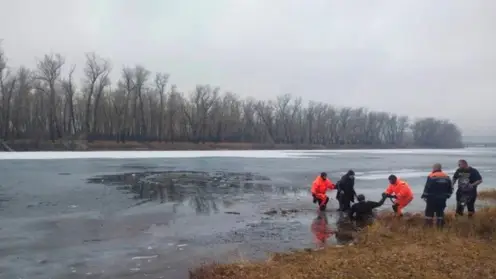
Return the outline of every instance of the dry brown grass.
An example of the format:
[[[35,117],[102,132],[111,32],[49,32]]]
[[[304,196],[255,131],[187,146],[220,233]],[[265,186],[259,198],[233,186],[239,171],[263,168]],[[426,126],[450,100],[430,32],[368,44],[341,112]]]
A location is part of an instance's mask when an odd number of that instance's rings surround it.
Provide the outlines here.
[[[496,207],[488,207],[479,210],[471,220],[464,217],[456,219],[453,213],[447,213],[446,225],[443,231],[425,228],[422,214],[409,215],[400,220],[387,213],[381,214],[376,223],[359,233],[355,245],[342,247],[331,247],[318,251],[304,251],[282,254],[273,254],[267,262],[252,263],[248,262],[205,266],[191,272],[191,279],[221,279],[234,278],[239,279],[272,278],[291,279],[354,278],[380,279],[395,278],[496,278],[496,246],[493,241],[496,234]],[[494,195],[496,191],[480,192],[482,198]]]
[[[496,189],[492,189],[490,190],[486,190],[479,192],[478,197],[478,198],[486,200],[496,200]]]

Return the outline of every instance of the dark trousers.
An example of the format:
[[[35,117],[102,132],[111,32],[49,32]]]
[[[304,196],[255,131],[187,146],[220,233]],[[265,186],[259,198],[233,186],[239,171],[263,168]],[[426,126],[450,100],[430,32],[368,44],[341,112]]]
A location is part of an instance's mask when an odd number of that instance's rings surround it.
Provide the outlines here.
[[[319,209],[322,211],[326,210],[326,207],[329,201],[329,197],[326,197],[326,199],[322,204],[322,200],[318,199],[317,200],[319,205]]]
[[[338,197],[339,205],[339,210],[342,211],[348,211],[351,207],[351,199],[346,195],[340,195],[339,199]]]
[[[433,198],[435,199],[427,199],[426,202],[425,215],[426,225],[431,226],[433,225],[434,217],[436,220],[436,224],[439,228],[444,226],[444,213],[446,206],[446,199],[440,199]]]
[[[456,200],[457,204],[456,209],[456,214],[461,216],[464,214],[464,210],[465,206],[467,207],[468,215],[471,216],[475,211],[475,204],[477,196],[477,193],[472,192],[464,193],[458,190],[456,193]]]

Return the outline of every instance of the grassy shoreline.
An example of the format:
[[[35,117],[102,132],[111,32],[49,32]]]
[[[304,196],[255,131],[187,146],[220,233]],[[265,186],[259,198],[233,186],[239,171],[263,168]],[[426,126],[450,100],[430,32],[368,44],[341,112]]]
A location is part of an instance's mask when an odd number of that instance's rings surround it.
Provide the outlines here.
[[[354,245],[339,247],[331,246],[319,251],[308,250],[289,253],[272,254],[266,262],[244,262],[228,264],[215,264],[203,266],[191,271],[190,279],[221,279],[234,278],[238,279],[273,278],[289,279],[356,278],[437,278],[496,278],[496,245],[493,241],[496,236],[496,206],[492,205],[496,199],[496,189],[480,192],[480,199],[489,201],[492,206],[481,208],[471,220],[465,217],[455,219],[453,212],[447,213],[445,230],[441,231],[425,228],[422,214],[412,214],[399,221],[389,213],[382,213],[374,224],[358,234]]]
[[[104,140],[90,142],[82,140],[72,141],[58,141],[54,142],[48,141],[18,140],[4,142],[7,146],[15,151],[130,151],[135,150],[176,151],[193,150],[203,151],[212,150],[331,150],[354,149],[358,150],[363,149],[403,149],[407,148],[411,149],[428,148],[426,147],[390,145],[355,145],[351,144],[345,145],[333,145],[329,146],[310,144],[303,144],[299,145],[291,144],[272,144],[254,143],[232,142],[222,142],[218,143],[210,142],[203,143],[183,142],[148,142],[128,141],[124,143],[117,143],[116,141]],[[7,148],[0,146],[0,152]]]

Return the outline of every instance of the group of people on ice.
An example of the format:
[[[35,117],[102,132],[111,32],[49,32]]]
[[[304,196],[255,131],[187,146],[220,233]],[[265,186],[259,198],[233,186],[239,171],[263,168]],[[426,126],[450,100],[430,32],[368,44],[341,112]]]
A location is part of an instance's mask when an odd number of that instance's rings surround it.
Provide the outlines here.
[[[327,194],[327,190],[337,190],[336,198],[339,202],[339,211],[348,212],[349,218],[354,221],[359,221],[363,222],[369,220],[373,215],[373,209],[382,206],[388,197],[393,201],[392,209],[398,217],[403,216],[403,209],[414,200],[414,195],[408,183],[392,174],[388,177],[389,185],[383,193],[380,202],[367,200],[363,194],[356,194],[354,187],[355,181],[355,174],[353,170],[350,170],[335,184],[328,178],[326,173],[322,172],[314,181],[311,188],[313,203],[317,203],[321,211],[325,211],[329,200]],[[477,188],[482,182],[482,178],[478,170],[468,165],[467,160],[459,160],[457,169],[451,179],[442,169],[441,164],[437,163],[433,165],[432,170],[428,175],[421,198],[426,202],[425,211],[425,215],[426,225],[430,226],[434,224],[434,219],[436,219],[436,225],[441,228],[444,224],[444,213],[447,201],[452,195],[454,191],[454,186],[458,181],[456,193],[456,215],[463,215],[466,206],[469,218],[475,213],[475,203],[477,196]],[[355,204],[355,197],[357,201]]]

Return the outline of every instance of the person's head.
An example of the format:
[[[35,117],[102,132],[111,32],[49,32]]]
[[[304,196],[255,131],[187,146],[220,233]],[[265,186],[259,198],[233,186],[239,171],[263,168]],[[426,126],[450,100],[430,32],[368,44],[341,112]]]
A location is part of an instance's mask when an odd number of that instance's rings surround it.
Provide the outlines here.
[[[390,184],[396,184],[397,180],[397,177],[395,175],[391,174],[388,178]]]
[[[353,170],[349,170],[346,174],[346,177],[347,175],[350,179],[354,179],[355,177],[355,172]]]
[[[442,165],[440,163],[436,163],[432,166],[432,170],[433,172],[437,171],[441,171],[442,169]]]
[[[458,167],[462,168],[463,169],[467,169],[469,167],[467,161],[463,159],[460,159],[458,162]]]
[[[357,197],[358,202],[362,202],[365,201],[365,196],[363,194],[359,194]]]
[[[322,172],[320,175],[320,176],[324,181],[327,177],[327,173],[326,172]]]

